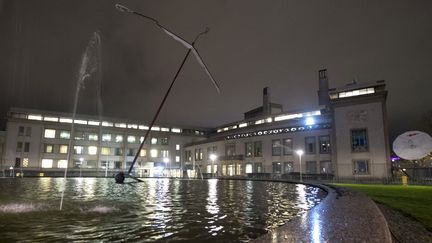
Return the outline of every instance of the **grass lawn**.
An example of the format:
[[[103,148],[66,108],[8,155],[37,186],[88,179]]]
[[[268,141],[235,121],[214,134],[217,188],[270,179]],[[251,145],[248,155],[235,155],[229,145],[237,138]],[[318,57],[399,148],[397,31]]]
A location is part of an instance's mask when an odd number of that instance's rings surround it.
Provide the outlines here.
[[[348,187],[365,193],[372,199],[377,202],[384,204],[402,212],[403,214],[411,216],[421,222],[428,230],[432,231],[432,186],[419,186],[379,185],[349,184],[334,184],[338,186]]]

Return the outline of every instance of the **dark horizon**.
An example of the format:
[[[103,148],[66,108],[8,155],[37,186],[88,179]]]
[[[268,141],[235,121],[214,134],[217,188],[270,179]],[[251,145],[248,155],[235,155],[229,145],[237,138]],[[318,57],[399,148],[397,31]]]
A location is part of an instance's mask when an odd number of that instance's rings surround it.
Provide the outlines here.
[[[318,106],[318,70],[327,67],[330,87],[339,87],[356,80],[360,83],[386,79],[386,87],[389,92],[387,106],[391,140],[406,130],[426,130],[426,123],[422,116],[431,109],[432,98],[430,94],[432,39],[432,3],[428,1],[407,2],[403,1],[376,1],[326,3],[318,1],[305,3],[278,1],[271,4],[258,1],[214,2],[189,1],[175,2],[161,1],[153,2],[131,1],[22,1],[0,0],[0,81],[0,119],[4,125],[6,113],[10,107],[18,107],[65,112],[71,112],[81,57],[93,32],[99,31],[101,35],[103,116],[149,122],[181,61],[187,50],[165,34],[152,23],[116,10],[114,4],[119,3],[152,17],[190,41],[208,26],[211,30],[195,44],[208,67],[221,86],[221,95],[217,94],[199,64],[192,57],[188,60],[157,123],[167,123],[182,126],[213,127],[243,119],[243,113],[261,105],[262,88],[268,86],[272,91],[272,102],[282,104],[285,111],[301,109],[313,109]],[[95,85],[89,81],[81,94],[77,113],[97,115]]]

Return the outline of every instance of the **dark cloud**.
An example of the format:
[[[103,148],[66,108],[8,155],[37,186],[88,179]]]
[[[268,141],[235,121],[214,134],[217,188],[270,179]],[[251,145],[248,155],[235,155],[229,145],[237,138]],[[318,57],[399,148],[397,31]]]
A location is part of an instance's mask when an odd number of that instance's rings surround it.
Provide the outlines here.
[[[195,45],[221,86],[222,92],[219,96],[214,90],[203,71],[193,58],[188,60],[160,118],[161,123],[197,126],[213,126],[242,119],[243,112],[260,105],[263,86],[271,86],[274,102],[283,104],[286,110],[316,107],[317,71],[321,68],[328,68],[331,86],[341,86],[355,78],[362,82],[385,79],[389,90],[388,103],[389,122],[392,136],[406,130],[419,128],[422,114],[428,110],[432,101],[430,94],[432,41],[432,3],[428,1],[299,1],[207,1],[188,0],[184,1],[120,1],[124,5],[158,19],[161,23],[190,40],[207,26],[212,30]],[[117,1],[96,0],[92,1],[40,0],[36,1],[14,0],[1,0],[0,5],[0,111],[2,115],[12,106],[71,112],[80,59],[93,32],[100,31],[102,40],[103,92],[104,115],[149,121],[186,52],[182,46],[168,37],[151,23],[137,17],[119,12],[113,7]],[[78,112],[97,115],[95,88],[90,82],[81,94]]]

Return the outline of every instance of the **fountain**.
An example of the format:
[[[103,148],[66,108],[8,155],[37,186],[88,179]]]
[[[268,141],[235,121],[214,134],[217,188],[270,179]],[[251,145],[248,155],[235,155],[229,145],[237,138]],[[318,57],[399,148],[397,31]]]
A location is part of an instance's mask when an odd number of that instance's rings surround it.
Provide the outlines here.
[[[97,85],[98,108],[99,120],[99,137],[101,131],[100,127],[102,112],[101,87],[101,81],[102,83],[101,74],[101,42],[100,35],[98,31],[93,33],[93,34],[83,54],[77,80],[72,116],[71,130],[68,148],[67,158],[68,164],[65,168],[64,175],[64,184],[61,189],[61,193],[60,210],[62,210],[63,201],[65,189],[66,187],[67,169],[71,162],[71,153],[73,144],[76,114],[77,110],[79,95],[81,88],[85,88],[84,84],[85,80],[92,77],[96,79]],[[83,165],[81,163],[80,167]]]

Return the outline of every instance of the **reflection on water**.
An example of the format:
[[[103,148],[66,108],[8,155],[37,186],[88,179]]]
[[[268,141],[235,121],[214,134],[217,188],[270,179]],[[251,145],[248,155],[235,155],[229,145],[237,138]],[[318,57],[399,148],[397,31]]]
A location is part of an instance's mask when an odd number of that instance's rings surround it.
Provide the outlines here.
[[[174,241],[246,242],[259,236],[308,210],[319,202],[325,194],[320,189],[309,186],[272,182],[233,180],[186,180],[148,179],[141,183],[118,185],[110,178],[72,178],[67,181],[63,211],[58,210],[61,189],[64,185],[62,178],[14,178],[16,179],[0,179],[0,239],[7,241],[133,241],[147,242],[175,240]]]

